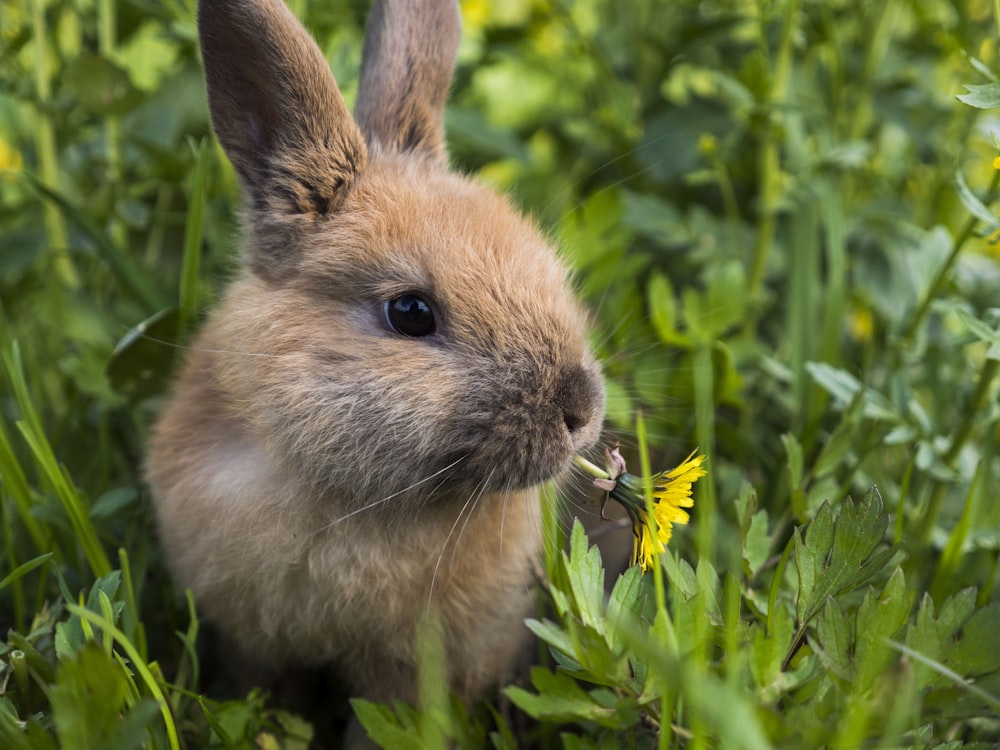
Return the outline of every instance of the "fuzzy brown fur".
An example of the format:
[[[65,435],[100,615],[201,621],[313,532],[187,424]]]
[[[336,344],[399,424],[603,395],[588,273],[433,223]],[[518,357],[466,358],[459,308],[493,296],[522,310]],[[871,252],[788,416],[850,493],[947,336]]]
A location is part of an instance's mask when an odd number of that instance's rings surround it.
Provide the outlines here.
[[[530,569],[540,546],[537,485],[565,471],[573,454],[595,442],[604,412],[600,373],[584,341],[585,320],[566,283],[566,270],[536,229],[503,199],[448,170],[440,121],[459,34],[458,12],[450,0],[390,0],[375,2],[366,36],[357,122],[350,116],[319,50],[280,0],[200,0],[199,24],[213,125],[240,178],[245,197],[245,264],[197,339],[154,431],[147,465],[162,538],[176,580],[193,589],[198,605],[252,656],[263,663],[333,665],[353,694],[376,699],[414,699],[414,624],[430,606],[444,623],[453,690],[471,699],[496,682],[525,640],[523,619],[530,609]],[[433,335],[414,339],[393,331],[383,318],[382,303],[412,291],[432,302],[437,328]]]

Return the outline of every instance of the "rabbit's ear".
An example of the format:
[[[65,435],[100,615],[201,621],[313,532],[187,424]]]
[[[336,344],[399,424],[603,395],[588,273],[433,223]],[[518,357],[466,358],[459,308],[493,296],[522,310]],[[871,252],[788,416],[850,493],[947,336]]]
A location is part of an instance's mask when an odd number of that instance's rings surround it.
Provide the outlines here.
[[[198,25],[213,127],[239,176],[251,208],[251,220],[290,214],[324,215],[336,209],[346,190],[366,161],[366,150],[360,131],[345,104],[326,61],[315,43],[281,0],[199,0]]]
[[[418,153],[443,162],[446,158],[443,129],[443,110],[450,84],[461,32],[461,21],[455,0],[375,0],[367,22],[358,99],[354,113],[369,143],[376,142],[385,148]]]

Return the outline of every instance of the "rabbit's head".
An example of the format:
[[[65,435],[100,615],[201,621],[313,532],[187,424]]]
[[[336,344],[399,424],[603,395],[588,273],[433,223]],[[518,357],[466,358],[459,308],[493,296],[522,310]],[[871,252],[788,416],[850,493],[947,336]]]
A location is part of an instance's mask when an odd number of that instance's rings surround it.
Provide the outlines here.
[[[573,454],[596,441],[604,412],[600,372],[585,342],[586,321],[567,284],[567,270],[539,231],[498,195],[448,170],[441,120],[460,32],[457,9],[451,0],[377,0],[369,18],[355,117],[349,113],[323,55],[281,0],[201,0],[199,24],[213,126],[238,175],[244,195],[245,266],[212,319],[216,387],[228,396],[231,407],[279,460],[318,489],[358,505],[405,491],[425,499],[454,492],[512,490],[534,485],[566,470]]]

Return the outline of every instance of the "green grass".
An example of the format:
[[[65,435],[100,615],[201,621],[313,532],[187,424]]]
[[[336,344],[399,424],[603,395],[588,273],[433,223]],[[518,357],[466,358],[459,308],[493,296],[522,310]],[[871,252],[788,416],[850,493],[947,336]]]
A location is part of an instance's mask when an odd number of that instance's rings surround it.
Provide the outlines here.
[[[544,605],[528,625],[544,645],[532,674],[483,709],[469,712],[440,691],[439,636],[431,623],[422,631],[423,709],[354,704],[358,717],[384,746],[604,747],[989,747],[1000,741],[1000,487],[998,373],[1000,366],[1000,220],[995,216],[1000,8],[984,0],[868,3],[841,0],[470,2],[447,125],[455,164],[512,194],[562,244],[593,317],[593,338],[609,383],[607,444],[621,439],[631,467],[668,468],[697,446],[710,457],[689,528],[679,528],[654,574],[618,573],[614,543],[592,549],[583,532],[547,506]],[[173,364],[234,264],[236,180],[208,130],[191,4],[169,0],[0,2],[0,748],[303,747],[313,728],[254,694],[208,699],[212,679],[198,659],[198,612],[165,577],[141,470],[145,438]],[[292,4],[319,39],[349,100],[354,95],[366,3]],[[602,539],[630,545],[624,527]],[[580,495],[561,499],[570,509],[587,504]]]

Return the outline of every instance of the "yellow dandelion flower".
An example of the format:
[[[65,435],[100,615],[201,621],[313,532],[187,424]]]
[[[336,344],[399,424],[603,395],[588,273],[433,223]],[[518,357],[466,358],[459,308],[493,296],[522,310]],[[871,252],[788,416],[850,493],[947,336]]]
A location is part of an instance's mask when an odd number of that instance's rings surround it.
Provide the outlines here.
[[[996,169],[1000,170],[1000,156],[996,156],[993,162],[993,166],[995,170]]]
[[[638,519],[633,518],[635,538],[631,565],[640,564],[644,572],[652,565],[655,555],[663,552],[672,535],[672,525],[676,523],[686,525],[690,520],[690,514],[684,509],[693,507],[692,485],[707,473],[702,467],[706,456],[696,456],[695,450],[680,465],[669,471],[658,474],[652,477],[654,514],[659,549],[655,545],[653,531],[645,508],[641,509]]]
[[[640,478],[625,471],[625,463],[616,446],[614,450],[606,453],[608,470],[604,471],[584,459],[577,457],[576,464],[596,477],[594,484],[607,492],[609,498],[616,500],[625,508],[632,522],[635,539],[631,564],[639,564],[645,572],[653,563],[655,556],[663,551],[670,540],[674,523],[687,524],[691,515],[684,509],[693,507],[692,486],[697,480],[706,475],[703,465],[706,457],[694,451],[679,465],[671,470],[653,475],[650,479],[653,498],[653,517],[657,531],[654,535],[644,495],[645,482]]]

